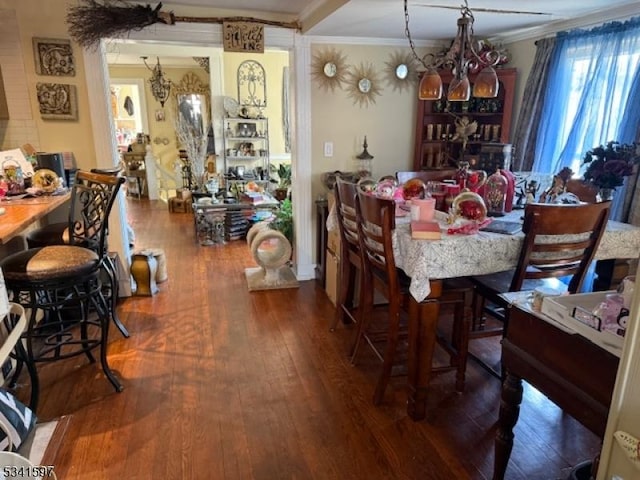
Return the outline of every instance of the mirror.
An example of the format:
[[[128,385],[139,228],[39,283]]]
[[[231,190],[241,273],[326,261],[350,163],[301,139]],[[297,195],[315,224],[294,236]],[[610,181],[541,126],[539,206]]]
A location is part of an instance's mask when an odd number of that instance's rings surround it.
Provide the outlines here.
[[[206,134],[212,137],[210,96],[209,85],[202,82],[193,72],[189,72],[184,75],[179,84],[174,85],[172,90],[174,109],[174,113],[176,121],[181,117],[187,121],[192,132],[197,135],[205,134],[205,129],[210,129]],[[211,137],[207,150],[208,153],[215,153],[212,139]]]
[[[189,72],[184,75],[179,84],[175,85],[173,89],[173,97],[176,121],[181,116],[187,120],[194,132],[203,133],[206,126],[210,121],[211,114],[210,107],[210,98],[209,85],[203,83],[193,72]]]
[[[396,77],[401,80],[403,80],[407,78],[409,71],[409,70],[406,64],[398,64],[395,70]]]
[[[337,74],[337,68],[335,64],[331,62],[327,62],[324,66],[323,69],[324,73],[327,77],[332,78]]]
[[[358,88],[360,92],[364,94],[368,93],[371,89],[371,81],[367,78],[363,78],[359,80],[358,84]]]

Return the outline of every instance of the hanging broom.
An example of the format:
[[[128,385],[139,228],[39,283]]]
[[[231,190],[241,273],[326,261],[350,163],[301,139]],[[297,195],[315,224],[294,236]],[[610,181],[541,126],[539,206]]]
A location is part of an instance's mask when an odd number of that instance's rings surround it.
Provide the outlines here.
[[[171,12],[161,12],[162,2],[152,9],[149,3],[145,6],[131,3],[124,0],[81,0],[79,5],[70,7],[67,16],[70,36],[83,47],[96,47],[102,38],[117,37],[132,31],[139,31],[148,26],[158,23],[173,25],[178,22],[193,23],[251,22],[286,28],[300,29],[297,22],[283,22],[271,20],[264,20],[251,17],[198,17],[176,16]]]

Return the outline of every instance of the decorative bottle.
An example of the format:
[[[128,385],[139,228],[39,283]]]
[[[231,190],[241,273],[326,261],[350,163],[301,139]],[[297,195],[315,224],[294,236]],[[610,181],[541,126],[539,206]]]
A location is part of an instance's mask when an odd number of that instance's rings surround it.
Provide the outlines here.
[[[467,180],[469,173],[469,161],[460,161],[458,164],[458,169],[455,174],[455,178],[456,182],[459,186],[461,191],[466,188],[467,184]]]
[[[495,173],[488,177],[484,190],[484,199],[487,209],[487,216],[503,216],[505,213],[505,203],[508,186],[508,181],[506,177],[500,173],[498,168]]]

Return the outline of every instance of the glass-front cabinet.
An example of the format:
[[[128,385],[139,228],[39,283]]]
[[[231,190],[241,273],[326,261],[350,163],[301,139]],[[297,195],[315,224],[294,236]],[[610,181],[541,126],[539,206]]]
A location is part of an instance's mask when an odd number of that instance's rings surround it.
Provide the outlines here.
[[[225,176],[230,184],[241,182],[245,183],[252,181],[262,185],[266,188],[269,180],[269,153],[268,122],[267,118],[254,118],[226,117],[224,121],[224,170]]]

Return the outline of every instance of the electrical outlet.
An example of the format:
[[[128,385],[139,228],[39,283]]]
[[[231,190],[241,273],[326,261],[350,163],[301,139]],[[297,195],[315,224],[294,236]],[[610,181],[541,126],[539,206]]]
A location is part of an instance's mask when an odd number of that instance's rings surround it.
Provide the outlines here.
[[[333,142],[324,142],[324,157],[333,157]]]
[[[612,480],[624,480],[623,478],[617,475],[613,475],[611,479]]]

